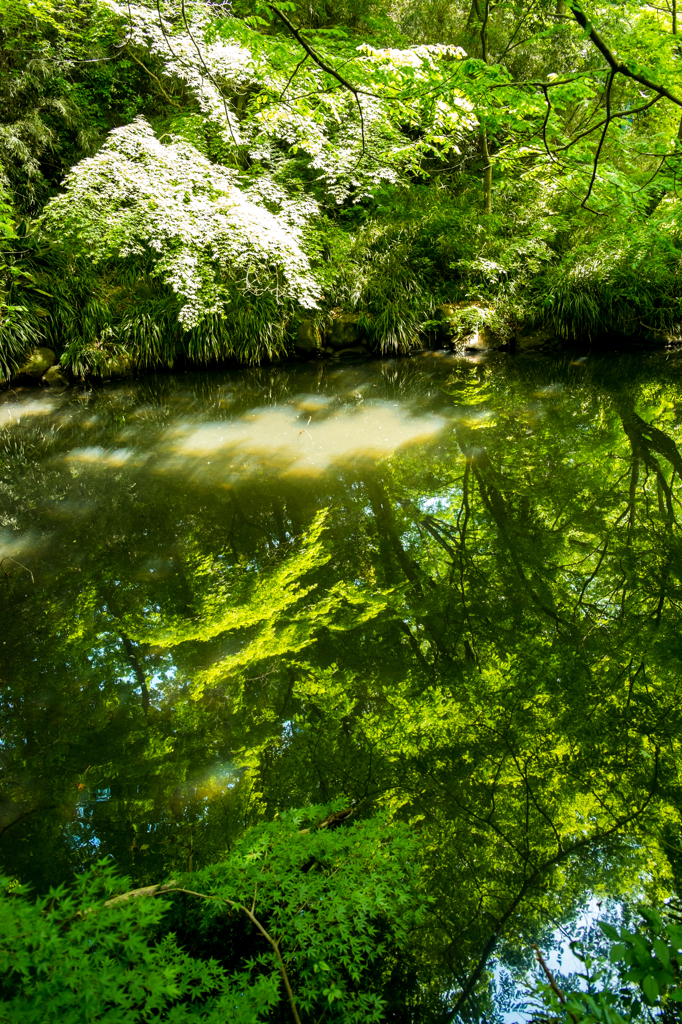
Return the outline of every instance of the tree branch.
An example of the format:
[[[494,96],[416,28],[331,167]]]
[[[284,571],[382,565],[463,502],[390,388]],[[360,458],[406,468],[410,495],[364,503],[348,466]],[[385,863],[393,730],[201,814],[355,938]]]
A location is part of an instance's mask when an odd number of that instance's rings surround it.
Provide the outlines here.
[[[272,947],[277,958],[279,968],[286,990],[295,1024],[301,1024],[294,996],[279,947],[279,942],[272,938],[251,910],[241,904],[224,897],[217,897],[181,888],[175,888],[169,891],[184,893],[206,899],[221,899],[234,908],[243,911],[260,933]],[[255,905],[255,892],[254,894],[254,907]]]
[[[306,40],[282,11],[272,4],[267,5],[289,30],[297,41],[316,64],[326,73],[335,79],[354,96],[359,111],[362,141],[362,151],[365,152],[365,139],[364,118],[359,95],[365,91],[359,89],[342,76],[338,72],[325,62]]]
[[[533,944],[533,948],[536,954],[537,960],[547,979],[553,991],[563,1006],[566,1006],[566,998],[548,967],[537,944]],[[568,1011],[572,1020],[577,1024],[577,1019],[571,1011]]]
[[[230,113],[227,106],[225,99],[221,92],[219,87],[211,72],[207,66],[199,46],[194,37],[190,29],[186,13],[185,0],[181,0],[181,10],[184,26],[196,50],[204,72],[209,80],[213,85],[222,101],[229,131],[235,148],[238,144],[233,130]]]
[[[537,867],[530,876],[525,879],[501,918],[497,920],[494,930],[475,968],[463,988],[453,1009],[448,1012],[448,1021],[456,1017],[469,999],[493,952],[509,918],[526,894],[539,879],[550,870],[565,861],[579,851],[604,841],[616,834],[620,829],[641,817],[647,809],[657,790],[659,751],[656,747],[654,769],[648,793],[642,804],[629,814],[621,818],[616,818],[613,825],[600,833],[578,840],[569,847],[564,847],[556,855]]]
[[[282,101],[289,87],[295,76],[308,58],[308,54],[306,53],[303,58],[299,61],[294,70],[288,79],[280,96],[280,101]]]
[[[132,58],[134,62],[138,64],[150,77],[156,81],[162,94],[167,101],[169,103],[178,110],[182,109],[179,104],[172,100],[164,88],[159,78],[148,69],[132,52],[128,47],[127,49],[128,55]]]
[[[611,100],[611,90],[616,73],[616,70],[612,69],[608,80],[606,92],[606,117],[602,134],[595,152],[591,177],[587,192],[581,204],[581,208],[586,208],[587,202],[591,194],[597,174],[599,157],[606,137],[611,120],[610,106]]]
[[[581,8],[574,1],[571,5],[571,10],[575,20],[585,32],[593,44],[600,52],[611,69],[613,76],[617,73],[636,81],[682,108],[682,99],[677,97],[664,86],[658,84],[644,76],[633,71],[617,59],[602,39],[594,27],[588,20]]]
[[[104,906],[110,906],[138,898],[169,893],[181,893],[198,897],[207,900],[217,900],[222,901],[234,908],[243,911],[259,932],[273,948],[278,961],[278,965],[286,990],[295,1024],[301,1024],[293,993],[279,947],[279,942],[270,935],[254,914],[257,889],[256,884],[251,910],[239,903],[226,898],[198,892],[179,887],[172,881],[165,884],[153,885],[129,891],[106,901]]]

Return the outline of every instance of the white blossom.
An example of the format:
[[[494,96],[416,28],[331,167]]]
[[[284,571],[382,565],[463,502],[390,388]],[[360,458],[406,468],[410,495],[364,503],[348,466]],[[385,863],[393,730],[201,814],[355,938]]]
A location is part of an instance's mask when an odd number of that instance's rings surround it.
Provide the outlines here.
[[[154,270],[181,298],[180,321],[188,328],[198,325],[207,315],[221,310],[235,279],[245,290],[274,292],[279,299],[292,298],[305,307],[315,307],[319,292],[301,245],[299,225],[304,213],[293,214],[291,201],[281,214],[271,212],[237,185],[238,172],[211,163],[188,143],[160,143],[144,118],[138,118],[130,125],[112,131],[100,153],[77,164],[66,180],[66,192],[49,203],[44,216],[44,227],[53,233],[70,236],[96,264],[113,257],[150,256]]]

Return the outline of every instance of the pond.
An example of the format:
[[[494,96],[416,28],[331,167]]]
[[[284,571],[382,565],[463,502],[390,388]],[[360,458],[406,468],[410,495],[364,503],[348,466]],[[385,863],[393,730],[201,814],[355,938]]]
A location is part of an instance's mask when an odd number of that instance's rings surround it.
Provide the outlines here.
[[[512,961],[541,933],[597,897],[662,900],[676,890],[680,868],[682,593],[682,393],[680,356],[562,359],[500,356],[488,361],[434,353],[355,365],[318,364],[158,376],[85,390],[5,392],[0,398],[1,717],[0,868],[45,890],[99,857],[113,857],[138,886],[223,858],[247,826],[287,808],[322,802],[363,815],[381,806],[420,830],[427,886],[440,911],[430,944],[460,978],[497,947]]]

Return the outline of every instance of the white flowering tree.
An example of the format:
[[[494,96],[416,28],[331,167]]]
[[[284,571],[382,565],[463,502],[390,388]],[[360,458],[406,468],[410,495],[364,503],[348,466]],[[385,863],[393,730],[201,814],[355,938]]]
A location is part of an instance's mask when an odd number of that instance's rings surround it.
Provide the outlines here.
[[[455,48],[426,46],[404,51],[338,43],[346,72],[363,85],[349,88],[282,15],[292,31],[284,35],[264,35],[261,24],[212,14],[208,6],[198,2],[117,4],[114,0],[99,0],[118,21],[122,47],[150,74],[168,102],[169,116],[156,126],[141,117],[111,132],[98,154],[77,164],[66,178],[64,192],[48,204],[42,221],[44,230],[98,267],[137,266],[176,295],[179,326],[185,331],[200,330],[205,323],[227,316],[236,302],[265,300],[286,320],[294,311],[315,310],[321,291],[314,264],[316,220],[321,212],[366,199],[383,183],[395,183],[418,170],[427,152],[447,153],[473,121],[470,104],[453,89],[448,101],[431,95],[433,80],[441,81],[464,56]],[[179,105],[168,93],[180,86],[187,102]]]
[[[302,307],[315,307],[319,292],[301,245],[301,210],[286,205],[278,215],[252,199],[237,184],[237,172],[212,163],[187,142],[160,142],[144,118],[137,118],[131,125],[113,131],[98,155],[81,162],[67,178],[65,193],[48,204],[44,220],[46,228],[84,251],[97,264],[132,257],[142,261],[174,291],[180,301],[179,321],[187,330],[198,326],[208,316],[220,312],[232,294],[231,287],[236,281],[245,292],[272,292],[278,300],[295,299]]]

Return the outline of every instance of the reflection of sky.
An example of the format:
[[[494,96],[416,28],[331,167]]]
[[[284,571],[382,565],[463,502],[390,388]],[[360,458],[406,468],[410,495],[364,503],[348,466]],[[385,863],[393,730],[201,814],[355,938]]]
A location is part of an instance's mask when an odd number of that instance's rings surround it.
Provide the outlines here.
[[[60,467],[73,475],[105,469],[136,471],[146,464],[164,473],[177,473],[204,485],[219,487],[264,471],[278,475],[317,476],[336,467],[369,463],[386,457],[411,444],[433,440],[453,421],[470,428],[492,426],[493,412],[479,404],[454,406],[448,398],[435,412],[427,399],[442,393],[434,379],[435,391],[423,392],[425,374],[422,366],[416,388],[410,372],[398,388],[399,366],[394,360],[360,369],[347,367],[328,368],[324,375],[299,369],[291,380],[294,389],[283,388],[279,402],[275,398],[277,372],[265,383],[247,375],[218,375],[195,392],[194,387],[170,390],[158,404],[150,401],[147,392],[136,384],[119,385],[86,394],[69,391],[56,395],[36,388],[0,397],[0,426],[12,429],[47,425],[51,431],[50,449]],[[386,383],[397,384],[392,399],[386,398]],[[247,395],[252,406],[244,412]]]
[[[192,421],[177,427],[171,464],[188,468],[193,460],[195,472],[207,475],[204,467],[212,466],[210,477],[241,475],[245,470],[266,468],[289,474],[318,474],[333,465],[355,463],[384,457],[408,444],[431,439],[443,429],[446,421],[435,415],[411,416],[403,406],[391,403],[367,400],[357,408],[338,407],[321,415],[324,405],[301,402],[301,411],[286,405],[257,410],[231,422],[208,422],[197,426]]]
[[[70,461],[88,463],[94,463],[100,465],[113,466],[117,467],[125,464],[134,452],[124,448],[120,448],[109,450],[103,448],[99,446],[90,446],[92,447],[77,448],[70,451],[66,457]]]
[[[0,402],[0,428],[20,424],[24,420],[38,416],[44,417],[53,414],[57,407],[55,402],[46,397],[42,396],[17,401],[6,398]]]
[[[616,900],[604,900],[591,894],[586,900],[575,919],[566,924],[557,926],[541,948],[544,960],[563,990],[586,990],[585,981],[577,976],[585,971],[585,966],[571,949],[572,942],[579,939],[583,940],[587,949],[591,948],[594,941],[601,944],[605,942],[597,923],[602,919],[619,927],[622,923],[622,906]],[[525,1004],[524,1009],[503,1011],[499,1014],[506,1024],[525,1024],[533,1018],[533,1011],[527,1004],[527,992],[539,981],[547,981],[534,957],[531,971],[515,984],[517,998]],[[495,985],[499,994],[506,975],[507,984],[515,985],[503,965],[498,962],[495,968]],[[564,979],[570,979],[570,986],[565,983]]]
[[[53,465],[75,477],[82,473],[109,469],[133,472],[146,464],[161,472],[189,477],[204,485],[220,487],[264,470],[276,475],[317,476],[333,468],[375,462],[409,445],[434,440],[453,419],[469,426],[488,426],[493,416],[489,410],[462,407],[455,410],[448,401],[445,415],[423,407],[423,396],[406,392],[390,400],[379,396],[383,377],[375,371],[362,376],[342,368],[331,373],[322,392],[299,390],[276,404],[263,388],[240,390],[239,382],[217,383],[206,395],[181,390],[170,394],[157,406],[143,400],[137,405],[135,385],[104,390],[97,397],[96,412],[71,391],[57,396],[35,389],[0,399],[0,426],[22,433],[25,428],[48,427],[51,438],[49,449]],[[243,399],[251,392],[252,406],[244,412]],[[238,396],[242,398],[240,414],[234,407]]]
[[[10,529],[0,529],[0,558],[17,558],[26,552],[35,550],[41,539],[38,534],[32,531],[18,531]]]

